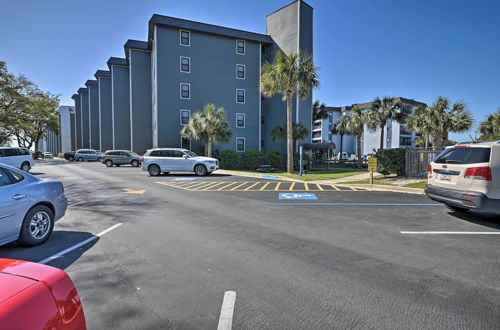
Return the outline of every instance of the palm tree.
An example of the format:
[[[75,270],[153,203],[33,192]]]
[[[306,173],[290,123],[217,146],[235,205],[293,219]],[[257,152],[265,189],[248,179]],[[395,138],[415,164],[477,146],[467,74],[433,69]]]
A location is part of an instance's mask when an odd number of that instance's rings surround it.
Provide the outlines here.
[[[309,131],[305,126],[300,123],[293,123],[293,140],[301,140],[306,139],[309,135]],[[285,122],[283,125],[279,125],[274,127],[271,132],[271,137],[273,141],[281,141],[286,140],[287,137],[286,124]]]
[[[326,105],[318,100],[317,100],[313,103],[312,108],[312,118],[313,122],[316,120],[320,119],[324,119],[328,118],[328,112],[326,108]]]
[[[337,121],[336,126],[340,124],[339,128],[342,128],[346,134],[355,135],[357,147],[356,148],[358,168],[362,168],[361,142],[361,138],[364,130],[364,126],[366,118],[366,113],[358,105],[354,105],[351,111],[350,115],[342,115]]]
[[[480,123],[479,127],[479,131],[481,135],[481,140],[490,139],[496,139],[500,138],[500,107],[499,109],[496,113],[492,114],[489,115],[484,121]]]
[[[343,150],[343,136],[347,134],[348,134],[347,129],[347,123],[349,120],[349,116],[341,115],[337,120],[334,126],[331,131],[332,134],[336,134],[340,135],[340,154],[342,154]]]
[[[400,110],[401,106],[401,102],[392,97],[385,97],[381,99],[377,97],[372,103],[371,108],[366,116],[367,124],[368,128],[373,131],[380,129],[381,133],[380,138],[380,146],[379,150],[383,150],[384,146],[384,130],[388,120],[394,120],[401,123],[404,119],[404,114]]]
[[[432,113],[427,106],[423,105],[419,105],[414,111],[412,115],[407,119],[406,127],[410,130],[416,133],[422,134],[423,142],[425,148],[429,148],[429,140],[433,130],[432,122],[433,120]]]
[[[298,95],[302,99],[307,98],[310,94],[312,89],[319,86],[318,75],[318,68],[314,66],[313,61],[311,56],[301,52],[294,52],[288,55],[279,50],[276,54],[273,62],[265,62],[262,68],[261,83],[261,92],[266,97],[271,97],[277,94],[282,94],[282,100],[287,102],[287,115],[286,119],[287,133],[287,173],[293,173],[293,135],[292,102],[294,95]]]
[[[182,129],[180,134],[184,137],[203,141],[205,145],[205,150],[206,156],[211,157],[212,155],[212,142],[224,143],[228,142],[232,134],[230,128],[230,126],[226,119],[224,108],[215,106],[214,104],[207,104],[203,111],[194,113],[187,124]]]

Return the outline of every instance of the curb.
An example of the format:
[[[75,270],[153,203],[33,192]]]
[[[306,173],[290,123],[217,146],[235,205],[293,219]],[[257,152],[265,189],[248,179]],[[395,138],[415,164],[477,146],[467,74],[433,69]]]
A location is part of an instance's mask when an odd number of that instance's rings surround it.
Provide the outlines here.
[[[272,174],[273,173],[261,174],[243,173],[231,171],[229,170],[220,170],[220,169],[215,173],[233,175],[235,176],[248,177],[265,179],[278,180],[297,182],[308,182],[302,180],[294,179],[280,176]]]
[[[341,184],[337,186],[343,186],[357,188],[368,188],[369,190],[382,191],[396,192],[425,195],[424,194],[424,189],[418,188],[414,188],[395,186],[381,185],[377,185],[375,184],[370,186],[369,184]]]

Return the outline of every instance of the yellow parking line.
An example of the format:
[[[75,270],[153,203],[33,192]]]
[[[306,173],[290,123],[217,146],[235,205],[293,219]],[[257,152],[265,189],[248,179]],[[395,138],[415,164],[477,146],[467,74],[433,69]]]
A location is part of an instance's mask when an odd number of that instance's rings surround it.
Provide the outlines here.
[[[198,184],[201,182],[186,181],[188,182],[174,182],[169,184],[170,186],[177,187],[184,187],[196,184]]]
[[[320,184],[316,184],[317,188],[321,191],[323,191],[324,190]]]
[[[224,182],[216,182],[215,184],[211,185],[208,186],[203,188],[204,189],[200,189],[200,191],[204,191],[212,189],[219,185],[226,183],[227,182],[222,181]]]
[[[239,183],[237,182],[232,182],[228,184],[222,187],[221,187],[218,189],[216,190],[220,191],[236,183]]]
[[[204,182],[206,183],[197,186],[197,187],[191,189],[194,190],[199,190],[203,188],[209,187],[209,186],[213,185],[214,182],[210,182],[211,181],[207,182]]]
[[[293,182],[290,187],[289,190],[292,191],[296,183],[297,182]]]
[[[201,186],[207,183],[206,181],[201,181],[203,182],[198,182],[194,183],[190,182],[191,183],[180,187],[181,188],[188,189],[192,189],[196,187]]]
[[[245,191],[250,189],[259,184],[261,182],[259,181],[257,182],[252,185],[251,185],[243,190],[245,190]]]
[[[281,182],[278,182],[277,185],[276,185],[274,190],[276,191],[280,189],[279,188],[281,184]]]
[[[309,191],[309,187],[308,183],[304,183],[305,189],[307,191]]]
[[[353,187],[349,187],[351,190],[356,191],[357,191],[357,189]]]
[[[332,188],[338,191],[342,190],[337,187],[338,186],[332,185],[330,185]]]
[[[271,182],[266,182],[260,189],[260,191],[264,190],[270,183]]]
[[[249,182],[243,182],[243,183],[235,187],[230,189],[231,190],[235,190],[242,186],[243,186]]]

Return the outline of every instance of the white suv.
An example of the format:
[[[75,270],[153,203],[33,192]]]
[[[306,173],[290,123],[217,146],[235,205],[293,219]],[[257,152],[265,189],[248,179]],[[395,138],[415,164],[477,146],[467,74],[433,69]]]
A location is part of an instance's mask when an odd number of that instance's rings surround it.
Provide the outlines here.
[[[35,164],[34,160],[30,150],[26,148],[14,147],[0,147],[0,163],[1,163],[15,167],[27,172],[32,168]]]
[[[446,148],[428,167],[428,183],[425,190],[427,197],[445,204],[452,210],[462,212],[471,209],[479,209],[500,215],[500,141],[478,143],[460,144]]]
[[[185,149],[175,148],[160,148],[156,149],[152,149],[147,151],[141,159],[143,171],[148,171],[151,176],[157,176],[163,173],[167,174],[170,172],[194,172],[196,175],[201,176],[207,175],[219,169],[219,161],[214,158],[198,156],[193,152]]]

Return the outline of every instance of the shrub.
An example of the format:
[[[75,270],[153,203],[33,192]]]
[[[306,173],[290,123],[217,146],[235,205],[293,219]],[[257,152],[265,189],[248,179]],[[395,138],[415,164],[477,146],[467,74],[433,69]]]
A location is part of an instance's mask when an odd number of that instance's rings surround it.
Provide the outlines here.
[[[279,168],[281,164],[280,153],[278,150],[269,150],[266,154],[266,162],[274,168]]]
[[[259,165],[264,164],[265,158],[264,160],[264,155],[261,151],[249,150],[241,154],[241,158],[243,167],[244,167],[251,170],[255,170],[258,166]]]
[[[396,174],[399,176],[405,175],[405,161],[406,149],[402,148],[396,148],[394,149],[385,149],[377,152],[375,156],[378,160],[378,172],[385,175],[392,174]]]
[[[232,169],[238,167],[239,160],[239,156],[238,153],[232,150],[225,150],[221,152],[219,160],[220,160],[220,167],[226,169]]]
[[[295,154],[294,152],[294,169],[296,170],[300,170],[299,166],[300,160],[300,153],[296,152]],[[303,166],[304,164],[306,168],[309,168],[310,166],[310,157],[308,153],[304,152],[303,155]]]

